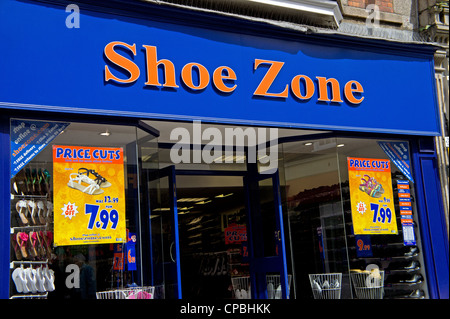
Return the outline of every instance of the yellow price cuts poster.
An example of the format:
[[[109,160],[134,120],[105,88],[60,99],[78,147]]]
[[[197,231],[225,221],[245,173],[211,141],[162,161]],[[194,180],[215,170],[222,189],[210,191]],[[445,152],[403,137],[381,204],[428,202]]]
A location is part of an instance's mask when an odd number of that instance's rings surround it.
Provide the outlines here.
[[[123,149],[118,148],[71,146],[54,145],[53,149],[54,225],[54,246],[113,243],[121,243],[126,241],[124,172]]]
[[[391,173],[391,161],[384,159],[376,159],[347,157],[348,164],[349,184],[351,203],[351,207],[354,235],[367,234],[397,234],[398,232],[394,206]]]

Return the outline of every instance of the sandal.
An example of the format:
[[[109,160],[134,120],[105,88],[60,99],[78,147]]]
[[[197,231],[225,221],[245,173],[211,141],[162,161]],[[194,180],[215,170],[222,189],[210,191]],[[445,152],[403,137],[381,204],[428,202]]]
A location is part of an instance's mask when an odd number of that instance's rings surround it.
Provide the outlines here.
[[[42,260],[45,259],[46,255],[46,251],[43,244],[43,240],[40,235],[39,232],[35,232],[36,236],[37,252],[38,258]]]
[[[94,170],[89,170],[85,168],[80,168],[78,171],[79,174],[87,174],[85,175],[89,177],[89,174],[91,174],[95,176],[96,177],[94,181],[102,188],[106,188],[111,186],[112,184]]]
[[[41,224],[45,224],[46,222],[44,215],[44,205],[43,201],[38,201],[37,204],[38,209],[37,213],[38,219]]]
[[[28,212],[30,213],[31,219],[33,224],[36,225],[37,223],[36,218],[35,220],[36,207],[36,203],[32,200],[28,200],[27,203]]]
[[[45,233],[42,231],[39,232],[40,236],[43,240],[43,245],[45,253],[46,258],[49,259],[51,258],[51,252],[52,254],[51,245],[51,240],[53,237],[51,232],[47,232]],[[49,238],[50,236],[51,238],[51,239]],[[49,235],[50,234],[52,235]]]
[[[26,182],[27,195],[33,195],[34,193],[34,186],[32,182],[31,173],[30,168],[26,168],[24,172],[25,184]]]
[[[17,182],[16,179],[12,179],[11,182],[11,187],[10,187],[12,195],[22,195]]]
[[[28,253],[26,248],[27,244],[27,242],[29,238],[28,234],[27,234],[23,232],[19,232],[16,236],[16,240],[20,248],[20,251],[23,258],[28,258]]]
[[[29,289],[32,293],[36,293],[37,292],[37,288],[36,286],[37,282],[36,277],[36,270],[34,269],[30,266],[30,267],[25,269],[24,271],[26,278],[27,285]]]
[[[45,292],[46,292],[45,284],[46,280],[44,275],[44,271],[42,265],[36,270],[36,285],[37,291],[42,293]]]
[[[367,182],[376,187],[381,194],[385,193],[384,192],[384,190],[381,184],[377,182],[375,178],[368,175],[364,175],[365,178],[367,178]]]
[[[19,245],[16,238],[16,235],[13,234],[11,237],[11,241],[13,248],[15,254],[16,260],[22,260],[22,256],[21,254]]]
[[[27,286],[26,285],[26,278],[25,276],[23,267],[22,266],[15,269],[12,274],[12,278],[16,288],[16,291],[19,293],[28,293],[29,291]]]
[[[36,245],[38,241],[37,234],[35,231],[31,231],[29,234],[29,247],[30,255],[33,257],[38,257],[39,255],[38,251],[38,247],[36,247]]]
[[[44,169],[42,172],[43,181],[45,186],[46,192],[47,194],[50,193],[50,182],[51,176],[47,169]]]
[[[32,180],[34,185],[35,195],[41,195],[41,188],[39,174],[37,170],[35,169],[33,169],[32,172]]]
[[[384,191],[385,190],[381,191],[382,187],[381,184],[374,184],[373,181],[375,179],[370,179],[366,180],[362,177],[361,180],[362,184],[360,184],[359,189],[367,194],[372,197],[377,198],[381,197]]]
[[[46,203],[46,207],[47,209],[45,218],[48,224],[52,222],[53,214],[53,206],[52,202],[48,201]]]
[[[70,179],[67,185],[72,188],[79,190],[84,193],[86,193],[90,195],[96,195],[101,194],[104,192],[97,183],[86,175],[83,174],[73,173],[71,174],[70,175]],[[87,186],[83,185],[85,184],[89,184]]]
[[[50,292],[55,290],[54,279],[55,281],[54,271],[50,269],[48,268],[49,267],[45,268],[43,273],[45,278],[44,286],[46,290]]]
[[[27,202],[24,200],[19,200],[16,204],[16,210],[19,215],[21,221],[23,226],[25,226],[29,224],[29,222],[25,215],[25,213],[27,210]]]

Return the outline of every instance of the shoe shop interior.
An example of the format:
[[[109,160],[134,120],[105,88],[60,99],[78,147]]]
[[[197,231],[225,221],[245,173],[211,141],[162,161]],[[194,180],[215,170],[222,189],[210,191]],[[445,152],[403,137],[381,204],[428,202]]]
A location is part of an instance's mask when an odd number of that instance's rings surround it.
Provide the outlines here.
[[[408,141],[383,138],[342,137],[332,132],[277,128],[275,149],[268,140],[254,157],[249,147],[227,149],[226,141],[214,149],[208,139],[195,143],[193,122],[157,121],[144,120],[137,126],[37,120],[14,118],[11,122],[11,143],[21,150],[11,149],[11,210],[10,297],[46,299],[103,299],[112,298],[179,299],[424,299],[429,298],[417,213],[414,184],[409,173],[392,156],[390,150],[403,151],[409,157]],[[202,122],[202,132],[226,133],[235,126]],[[246,132],[269,132],[269,128],[239,127]],[[276,169],[266,171],[269,164]]]

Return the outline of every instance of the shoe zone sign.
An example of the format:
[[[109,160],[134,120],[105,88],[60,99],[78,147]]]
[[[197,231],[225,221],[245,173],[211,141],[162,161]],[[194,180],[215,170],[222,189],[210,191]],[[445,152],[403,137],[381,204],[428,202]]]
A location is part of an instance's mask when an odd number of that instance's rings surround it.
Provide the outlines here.
[[[54,246],[67,245],[95,244],[108,243],[126,243],[124,172],[123,149],[118,148],[53,145],[53,149],[54,215]]]
[[[1,0],[0,5],[0,37],[8,40],[0,42],[0,70],[0,107],[16,109],[37,110],[129,117],[189,120],[199,119],[238,124],[265,125],[270,126],[435,136],[440,134],[434,83],[433,52],[414,48],[399,52],[377,48],[361,50],[361,46],[350,42],[334,43],[324,36],[313,43],[303,41],[301,36],[296,38],[266,37],[256,34],[237,33],[232,27],[227,30],[211,30],[194,26],[182,25],[96,12],[80,7],[77,28],[71,28],[66,25],[67,13],[64,6],[46,5],[25,1]],[[38,80],[24,89],[24,84],[31,74]],[[28,19],[16,19],[24,16]]]

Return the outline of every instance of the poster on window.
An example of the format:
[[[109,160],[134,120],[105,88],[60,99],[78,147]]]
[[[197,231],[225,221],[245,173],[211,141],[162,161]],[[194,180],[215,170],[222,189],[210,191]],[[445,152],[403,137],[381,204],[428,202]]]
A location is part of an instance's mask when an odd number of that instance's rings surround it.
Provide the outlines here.
[[[126,242],[124,172],[123,149],[119,148],[72,146],[54,145],[53,149],[54,213],[54,246],[91,244],[120,243]]]
[[[347,157],[348,164],[349,184],[351,203],[351,209],[354,234],[359,235],[394,234],[398,234],[393,197],[392,181],[391,176],[391,161],[384,159],[378,159]]]
[[[39,153],[70,124],[69,123],[59,122],[35,121],[12,119],[11,124],[11,178],[12,178]]]

